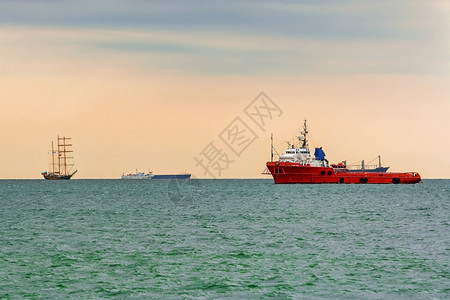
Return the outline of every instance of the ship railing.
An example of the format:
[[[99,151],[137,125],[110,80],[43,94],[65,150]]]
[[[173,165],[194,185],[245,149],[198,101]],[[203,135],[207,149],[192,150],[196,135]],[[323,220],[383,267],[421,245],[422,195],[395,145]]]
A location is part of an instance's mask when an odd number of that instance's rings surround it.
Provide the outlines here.
[[[347,165],[347,168],[350,170],[357,170],[362,169],[362,165]],[[375,169],[381,166],[374,164],[376,165],[364,165],[364,169],[369,169],[367,170],[373,169]]]

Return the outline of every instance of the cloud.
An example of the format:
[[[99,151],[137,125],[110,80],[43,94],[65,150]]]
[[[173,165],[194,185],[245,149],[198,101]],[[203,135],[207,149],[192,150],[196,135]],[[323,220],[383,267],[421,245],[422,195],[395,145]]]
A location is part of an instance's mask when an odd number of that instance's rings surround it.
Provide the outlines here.
[[[124,1],[114,0],[90,1],[84,0],[74,1],[26,0],[2,0],[0,4],[0,24],[22,26],[44,26],[119,29],[175,30],[179,31],[204,30],[216,31],[218,35],[224,32],[243,32],[260,35],[266,34],[299,38],[312,37],[326,39],[389,38],[414,37],[423,36],[427,31],[427,27],[413,26],[409,25],[425,20],[420,16],[426,12],[427,22],[434,24],[439,20],[446,20],[446,13],[439,13],[443,6],[439,0],[427,1],[427,5],[419,4],[423,2],[409,0],[364,2],[354,0],[334,1],[285,1],[279,2],[254,0],[246,1],[188,1],[184,0],[166,1],[148,1],[136,0]]]
[[[1,52],[3,57],[9,57],[12,62],[25,59],[32,61],[44,61],[50,58],[54,61],[71,59],[99,63],[120,65],[143,72],[172,72],[188,74],[242,74],[258,76],[317,74],[382,73],[447,73],[449,65],[441,62],[450,61],[445,47],[438,47],[433,43],[422,43],[412,40],[383,40],[361,39],[346,41],[264,35],[249,35],[245,33],[224,33],[220,35],[208,30],[185,32],[162,30],[158,31],[148,30],[110,30],[9,28],[0,35]],[[5,60],[0,66],[11,63]]]
[[[105,59],[119,63],[123,61],[130,67],[147,71],[164,71],[196,74],[200,73],[215,74],[283,75],[317,73],[449,73],[450,37],[448,19],[449,6],[437,0],[424,3],[417,1],[388,1],[362,2],[353,0],[335,1],[229,1],[143,1],[139,0],[125,1],[46,1],[15,1],[5,0],[0,2],[0,43],[4,57],[19,55],[31,58],[36,54],[28,53],[31,48],[41,49],[41,53],[53,53],[53,57],[81,57],[98,61]]]

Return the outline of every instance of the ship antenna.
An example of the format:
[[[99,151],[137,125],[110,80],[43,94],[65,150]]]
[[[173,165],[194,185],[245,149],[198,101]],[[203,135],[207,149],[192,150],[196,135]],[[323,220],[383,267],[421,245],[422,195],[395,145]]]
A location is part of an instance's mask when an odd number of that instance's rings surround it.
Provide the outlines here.
[[[58,153],[57,151],[58,157],[57,157],[58,159],[58,173],[60,176],[61,172],[61,164],[60,149],[60,139],[59,135],[57,136],[58,142]]]
[[[273,162],[273,133],[271,133],[271,162]]]
[[[302,147],[300,148],[306,148],[308,146],[307,143],[308,142],[307,139],[308,130],[307,127],[307,120],[305,117],[303,127],[303,132]]]
[[[54,147],[54,143],[52,140],[52,172],[54,175],[55,171],[55,166],[54,153],[55,155]]]

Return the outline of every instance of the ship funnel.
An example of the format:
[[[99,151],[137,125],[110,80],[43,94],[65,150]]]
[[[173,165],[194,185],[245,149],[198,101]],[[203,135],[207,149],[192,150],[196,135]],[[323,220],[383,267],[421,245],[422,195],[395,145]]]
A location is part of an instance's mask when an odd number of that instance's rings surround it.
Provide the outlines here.
[[[325,154],[321,147],[319,148],[315,148],[315,153],[314,153],[316,161],[317,160],[325,160]]]

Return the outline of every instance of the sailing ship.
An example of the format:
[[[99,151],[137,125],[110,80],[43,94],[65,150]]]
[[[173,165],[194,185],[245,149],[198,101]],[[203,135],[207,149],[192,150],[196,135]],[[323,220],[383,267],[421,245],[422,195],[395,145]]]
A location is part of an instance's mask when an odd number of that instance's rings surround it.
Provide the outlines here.
[[[278,161],[273,161],[273,136],[271,139],[271,161],[266,163],[267,171],[262,174],[272,174],[275,183],[360,183],[364,184],[369,183],[392,183],[396,184],[401,183],[416,183],[421,182],[421,176],[416,172],[387,172],[383,169],[380,171],[367,171],[364,167],[354,170],[350,170],[345,163],[331,164],[331,166],[325,157],[325,153],[322,148],[315,148],[314,157],[311,155],[307,140],[308,128],[305,118],[303,129],[297,137],[299,142],[298,146],[290,145],[284,154],[280,155]]]
[[[51,159],[50,167],[51,171],[45,171],[41,173],[45,179],[50,180],[69,180],[77,172],[76,168],[73,172],[74,164],[70,161],[74,158],[67,154],[73,152],[70,147],[73,145],[70,142],[72,138],[64,137],[60,137],[58,134],[57,139],[57,143],[56,148],[52,140]]]

